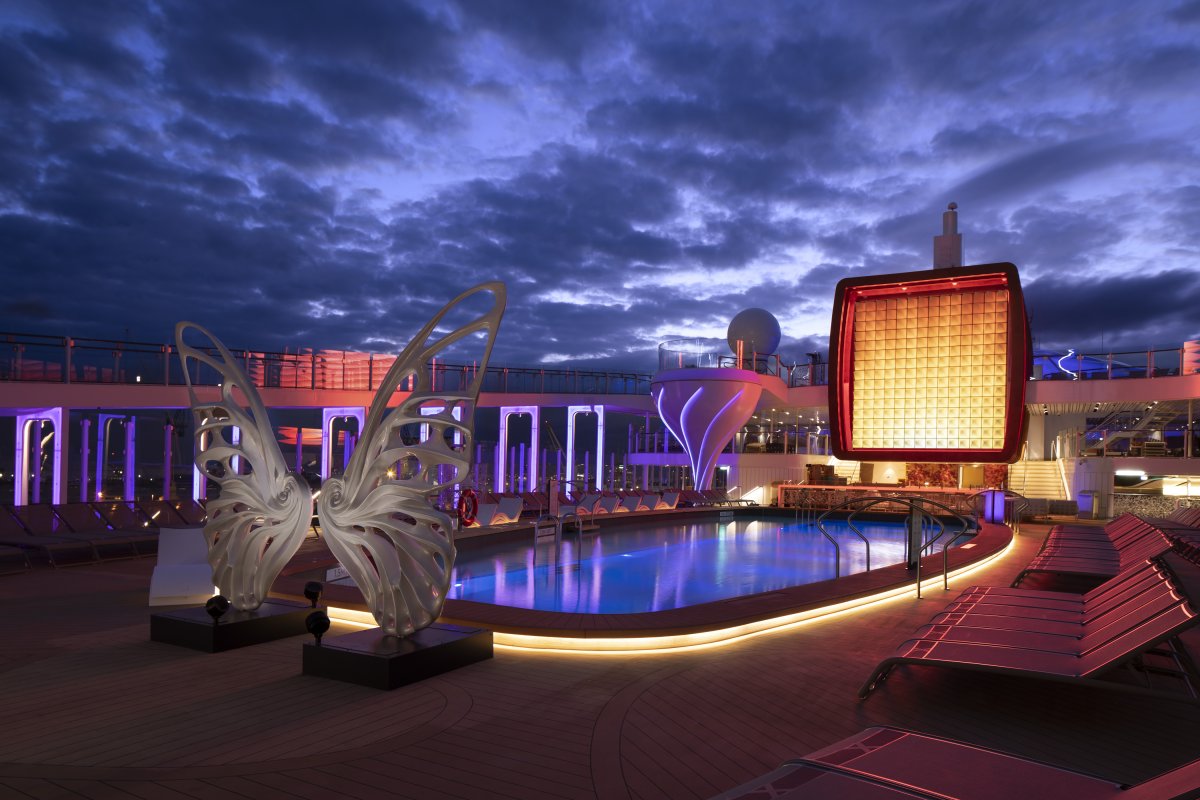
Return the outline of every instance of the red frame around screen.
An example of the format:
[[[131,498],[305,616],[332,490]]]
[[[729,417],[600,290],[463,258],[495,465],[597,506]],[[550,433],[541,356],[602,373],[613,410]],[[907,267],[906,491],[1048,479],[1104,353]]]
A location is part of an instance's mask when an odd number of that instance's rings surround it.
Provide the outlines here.
[[[837,458],[851,460],[975,463],[1011,463],[1018,458],[1025,426],[1025,393],[1032,360],[1028,321],[1017,269],[1011,262],[844,279],[836,287],[830,342],[829,402],[833,453]],[[852,447],[854,380],[853,336],[856,304],[859,299],[910,296],[997,288],[1006,289],[1008,304],[1008,329],[1006,353],[1006,376],[1008,387],[1005,404],[1003,446],[999,449],[933,448],[856,448]]]

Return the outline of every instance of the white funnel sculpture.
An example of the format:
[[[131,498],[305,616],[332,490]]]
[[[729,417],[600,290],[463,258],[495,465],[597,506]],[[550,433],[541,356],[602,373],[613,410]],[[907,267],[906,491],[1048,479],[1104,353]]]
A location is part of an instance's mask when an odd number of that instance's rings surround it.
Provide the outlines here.
[[[652,380],[651,393],[660,417],[670,432],[682,445],[692,467],[694,484],[697,489],[709,489],[718,454],[752,415],[757,405],[762,389],[760,375],[748,370],[695,368],[660,372]]]

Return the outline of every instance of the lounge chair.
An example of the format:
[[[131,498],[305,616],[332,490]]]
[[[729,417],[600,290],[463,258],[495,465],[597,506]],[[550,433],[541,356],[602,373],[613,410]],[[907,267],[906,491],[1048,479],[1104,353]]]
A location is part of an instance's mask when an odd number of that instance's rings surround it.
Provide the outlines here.
[[[87,537],[78,537],[67,534],[34,537],[11,512],[10,507],[0,507],[0,545],[19,548],[27,554],[36,552],[41,554],[51,566],[56,567],[74,563],[92,563],[100,559],[95,549]]]
[[[501,497],[495,502],[479,502],[476,520],[476,527],[489,527],[497,525],[516,523],[519,519],[522,511],[523,504],[520,497]]]
[[[1182,507],[1176,509],[1169,517],[1172,521],[1181,523],[1190,527],[1195,527],[1200,528],[1200,507],[1192,507],[1186,508]]]
[[[1147,520],[1127,515],[1104,527],[1109,544],[1091,534],[1085,534],[1077,530],[1062,531],[1054,529],[1041,550],[1017,576],[1012,585],[1017,586],[1029,575],[1035,573],[1081,576],[1103,579],[1113,577],[1123,570],[1164,552],[1171,548],[1171,541],[1160,527]]]
[[[178,527],[187,527],[193,524],[188,522],[179,512],[171,501],[158,500],[156,501],[138,501],[137,505],[140,507],[141,511],[150,522],[152,526],[173,528]]]
[[[654,496],[646,496],[639,493],[628,492],[621,495],[620,500],[620,507],[627,511],[633,512],[640,511],[647,511],[653,509]]]
[[[56,508],[43,504],[11,507],[11,511],[34,538],[44,537],[61,538],[67,536],[88,541],[100,559],[113,559],[137,557],[138,551],[132,538],[110,530],[94,509],[86,504],[64,504]],[[69,519],[74,519],[79,526],[78,531],[70,524]]]
[[[157,529],[150,530],[147,518],[139,510],[135,513],[128,508],[133,504],[120,501],[64,504],[53,506],[55,515],[67,523],[75,534],[131,543],[136,555],[147,555],[157,551]]]
[[[880,663],[860,690],[859,696],[864,698],[899,664],[920,664],[1117,687],[1119,684],[1094,680],[1104,673],[1133,659],[1160,643],[1172,639],[1197,621],[1197,612],[1180,586],[1200,586],[1200,568],[1169,552],[1160,559],[1158,565],[1164,575],[1165,590],[1148,590],[1147,597],[1128,613],[1120,613],[1093,626],[1081,625],[1056,640],[1047,640],[1045,631],[1022,632],[1027,636],[997,637],[1003,640],[989,643],[985,635],[966,632],[969,622],[960,630],[952,630],[958,623],[931,630],[927,625],[917,637],[902,643],[894,654]],[[956,641],[974,636],[979,637],[974,641]]]
[[[204,525],[207,521],[207,513],[205,507],[194,499],[183,499],[170,501],[172,505],[187,525]]]
[[[595,504],[593,513],[605,513],[609,514],[629,510],[620,508],[621,498],[614,494],[602,494],[598,499]]]
[[[600,495],[594,493],[584,495],[574,506],[569,509],[564,509],[565,514],[568,510],[581,516],[586,515],[593,515],[596,511],[597,504],[600,499]]]
[[[1200,785],[1200,760],[1193,761],[1138,784],[1127,787],[1105,779],[959,741],[891,727],[872,727],[802,758],[789,761],[776,770],[722,794],[712,800],[746,800],[768,798],[793,800],[925,798],[977,800],[1010,800],[1014,798],[1068,798],[1075,800],[1184,800],[1197,797],[1196,787]]]
[[[654,510],[672,510],[676,508],[680,498],[680,492],[667,491],[663,493],[653,506]]]
[[[526,492],[519,494],[523,502],[523,511],[532,515],[537,516],[545,512],[547,508],[547,503],[546,494],[542,492]]]

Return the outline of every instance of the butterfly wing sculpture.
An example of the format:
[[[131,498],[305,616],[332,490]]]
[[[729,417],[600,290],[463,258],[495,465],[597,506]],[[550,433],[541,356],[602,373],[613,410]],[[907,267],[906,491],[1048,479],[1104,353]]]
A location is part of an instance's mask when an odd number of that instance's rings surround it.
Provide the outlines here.
[[[361,590],[380,627],[388,635],[407,636],[431,624],[438,617],[446,599],[455,552],[450,516],[432,506],[429,498],[463,481],[469,472],[474,410],[507,297],[503,283],[493,282],[477,286],[451,301],[427,323],[392,365],[379,388],[343,477],[326,480],[318,499],[319,516],[326,543]],[[478,366],[468,385],[456,391],[437,391],[429,362],[451,345],[478,332],[487,332]],[[459,304],[480,292],[491,292],[492,308],[462,326],[430,342],[441,320]],[[398,407],[389,412],[388,403],[403,381],[412,377],[413,391]],[[404,443],[403,429],[425,424],[429,433],[416,443]]]
[[[204,529],[215,586],[239,610],[255,610],[261,605],[276,577],[301,545],[312,516],[312,493],[305,481],[287,469],[259,393],[224,345],[203,327],[187,321],[176,325],[176,342],[196,423],[196,466],[220,487],[219,496],[206,502],[208,520]],[[191,369],[195,361],[216,371],[221,377],[219,400],[201,402],[191,381]],[[206,338],[210,346],[200,349],[185,344],[184,333],[191,328]],[[243,396],[245,405],[238,402],[235,392]]]

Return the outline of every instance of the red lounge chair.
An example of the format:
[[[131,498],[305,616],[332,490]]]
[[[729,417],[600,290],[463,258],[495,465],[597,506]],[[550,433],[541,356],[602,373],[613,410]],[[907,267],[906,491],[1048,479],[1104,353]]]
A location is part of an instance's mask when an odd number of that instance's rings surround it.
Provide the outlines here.
[[[718,796],[712,800],[828,800],[850,798],[938,798],[942,800],[1011,800],[1015,798],[1067,798],[1073,800],[1184,800],[1197,797],[1200,784],[1200,760],[1191,762],[1128,788],[1112,781],[971,744],[891,727],[873,727],[798,760],[786,762],[781,768]]]
[[[1180,581],[1174,576],[1182,571],[1189,575],[1188,585],[1200,585],[1196,578],[1197,568],[1171,553],[1163,557],[1164,568],[1171,580],[1158,589],[1152,589],[1137,595],[1137,601],[1100,619],[1082,623],[1068,635],[1048,633],[1049,629],[1006,632],[994,626],[995,633],[968,632],[970,624],[957,631],[957,623],[929,630],[901,644],[895,654],[879,663],[858,694],[863,699],[899,664],[921,664],[1073,682],[1089,682],[1114,688],[1116,683],[1093,681],[1100,675],[1131,660],[1160,643],[1172,639],[1197,621],[1197,612],[1179,590]],[[1071,624],[1070,612],[1058,611],[1068,618],[1055,620]],[[1135,691],[1138,687],[1121,686]]]

